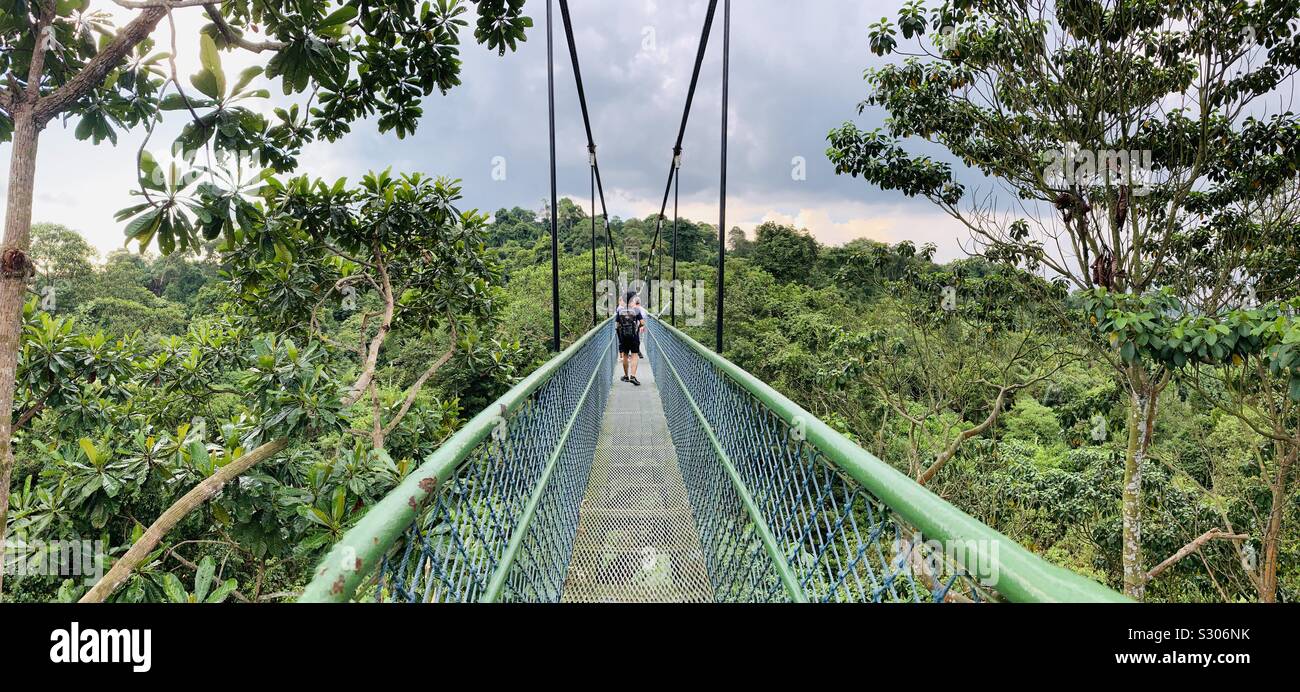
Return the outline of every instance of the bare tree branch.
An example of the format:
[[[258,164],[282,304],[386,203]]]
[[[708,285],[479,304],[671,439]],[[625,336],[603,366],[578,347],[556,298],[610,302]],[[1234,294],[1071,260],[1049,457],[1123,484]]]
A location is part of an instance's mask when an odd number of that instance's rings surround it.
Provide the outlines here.
[[[458,338],[455,324],[453,320],[451,327],[451,345],[447,351],[425,371],[411,387],[401,408],[384,430],[384,435],[389,435],[393,432],[410,409],[425,383],[445,365],[454,354],[457,348],[456,343]]]
[[[1145,579],[1149,582],[1154,579],[1169,568],[1187,556],[1197,551],[1205,544],[1212,540],[1218,539],[1231,540],[1246,540],[1250,537],[1246,535],[1229,534],[1217,527],[1206,532],[1186,545],[1148,572]]]
[[[167,509],[95,585],[79,601],[83,603],[102,602],[121,586],[135,569],[140,565],[168,532],[193,511],[217,494],[226,483],[237,478],[254,466],[284,450],[289,443],[285,437],[263,445],[226,465],[198,484]]]
[[[391,329],[395,308],[395,300],[391,281],[381,253],[375,248],[375,263],[380,276],[381,285],[376,284],[385,301],[382,319],[377,332],[369,344],[369,351],[361,373],[350,392],[342,402],[344,408],[355,404],[366,392],[374,376],[380,351]]]
[[[151,7],[144,10],[123,28],[109,44],[91,59],[77,75],[49,95],[37,100],[33,108],[33,114],[38,124],[43,125],[102,83],[106,77],[134,47],[146,38],[168,12],[167,7]]]
[[[917,484],[924,485],[936,475],[955,455],[964,442],[983,433],[995,424],[1001,414],[1007,395],[1019,389],[1021,385],[1001,387],[992,406],[989,414],[983,422],[959,434],[925,471],[917,479]]]

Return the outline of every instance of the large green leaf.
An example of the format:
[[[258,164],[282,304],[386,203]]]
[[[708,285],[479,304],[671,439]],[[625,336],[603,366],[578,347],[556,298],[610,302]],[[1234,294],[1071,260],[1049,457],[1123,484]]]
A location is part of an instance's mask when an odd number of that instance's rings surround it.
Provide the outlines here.
[[[358,15],[358,10],[356,6],[352,5],[345,5],[321,20],[319,28],[323,30],[333,27],[338,27],[352,20]]]
[[[128,239],[138,241],[142,249],[149,246],[161,222],[162,216],[162,211],[156,208],[138,217],[127,226],[125,233]]]
[[[165,180],[161,167],[154,156],[149,151],[145,151],[140,154],[138,175],[140,183],[144,188],[162,192],[166,191]]]
[[[207,34],[200,34],[200,57],[203,69],[191,77],[191,83],[204,94],[215,100],[220,101],[226,93],[226,80],[221,64],[217,47],[211,36]]]
[[[159,102],[159,109],[165,111],[187,110],[191,108],[206,108],[216,105],[214,101],[207,99],[202,99],[194,97],[187,98],[186,96],[178,93],[165,95]]]
[[[211,461],[206,446],[202,440],[195,440],[191,445],[191,461],[196,468],[205,473],[210,473],[211,469]]]
[[[263,68],[260,66],[253,66],[242,71],[234,86],[231,91],[232,94],[237,94],[243,90],[254,79],[263,73]]]
[[[215,574],[215,562],[211,556],[205,556],[200,562],[196,571],[194,595],[196,601],[204,601],[207,596]]]
[[[99,453],[93,441],[88,438],[83,437],[78,440],[78,444],[86,455],[91,464],[98,464],[99,460]]]
[[[167,597],[171,602],[178,603],[189,602],[189,595],[177,576],[171,573],[165,573],[162,578],[162,588]]]
[[[207,597],[205,602],[210,603],[222,603],[237,587],[237,581],[234,579],[229,579],[221,584]]]

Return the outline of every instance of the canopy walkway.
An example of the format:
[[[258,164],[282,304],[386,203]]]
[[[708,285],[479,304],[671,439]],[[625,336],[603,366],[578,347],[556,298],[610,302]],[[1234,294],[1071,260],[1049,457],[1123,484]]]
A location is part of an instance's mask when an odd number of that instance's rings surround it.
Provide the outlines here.
[[[643,387],[615,381],[615,335],[608,319],[544,365],[454,435],[344,536],[320,564],[303,595],[303,601],[458,602],[858,602],[1117,601],[1123,596],[1071,572],[1051,565],[957,509],[858,446],[759,380],[670,325],[652,318],[645,343],[651,363],[642,365]],[[709,0],[653,240],[643,264],[638,243],[629,245],[635,278],[662,277],[664,255],[671,250],[670,315],[684,314],[677,301],[677,205],[675,201],[671,240],[663,233],[669,196],[679,187],[684,137],[719,1]],[[559,1],[585,132],[591,175],[591,273],[593,324],[599,322],[597,199],[604,224],[605,279],[626,288],[610,223],[568,1]],[[722,352],[724,330],[730,1],[722,6],[722,129],[716,291],[716,351]],[[551,2],[546,3],[551,176],[551,296],[553,349],[561,347],[553,16]]]
[[[957,509],[858,446],[757,379],[666,323],[651,319],[645,346],[650,360],[641,389],[616,380],[615,332],[608,321],[593,329],[468,423],[360,521],[325,557],[301,599],[306,601],[460,602],[820,602],[1118,601],[1120,594],[1044,561]]]

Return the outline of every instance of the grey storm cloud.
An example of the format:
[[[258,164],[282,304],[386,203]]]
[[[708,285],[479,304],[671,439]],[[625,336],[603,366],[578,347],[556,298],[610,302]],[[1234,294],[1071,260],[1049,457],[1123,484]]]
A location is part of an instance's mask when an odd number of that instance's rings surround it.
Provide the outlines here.
[[[862,72],[876,59],[867,48],[867,24],[896,11],[901,2],[823,2],[795,4],[778,0],[740,0],[733,3],[730,99],[729,191],[734,200],[752,200],[790,209],[851,201],[910,204],[895,193],[882,192],[858,180],[836,176],[825,156],[827,132],[851,118],[870,128],[880,124],[880,114],[857,115],[856,106],[867,94]],[[658,205],[664,188],[707,4],[704,0],[627,2],[574,0],[571,4],[580,61],[611,214],[640,217]],[[519,53],[499,58],[471,45],[465,49],[464,85],[445,97],[429,99],[419,133],[404,141],[373,135],[368,159],[463,178],[468,202],[489,210],[505,206],[539,207],[548,190],[545,3],[531,2],[527,8],[538,24]],[[717,199],[721,121],[721,24],[719,11],[684,143],[683,198],[702,204]],[[587,200],[590,194],[585,134],[557,8],[556,40],[558,173],[560,193]],[[795,156],[807,161],[807,181],[791,179]],[[492,178],[495,157],[504,157],[508,172],[505,181]]]
[[[734,0],[732,15],[728,223],[747,228],[768,219],[808,228],[826,243],[841,243],[856,237],[939,243],[941,257],[958,255],[957,239],[966,235],[929,203],[877,189],[862,181],[835,175],[825,155],[827,132],[848,119],[870,129],[884,122],[879,111],[857,115],[857,105],[867,94],[863,71],[882,62],[868,50],[868,25],[884,16],[894,16],[903,1],[827,0],[799,3],[782,0]],[[368,170],[385,169],[455,177],[464,180],[465,207],[489,212],[515,206],[538,209],[549,194],[545,2],[533,0],[526,7],[536,24],[518,51],[501,57],[464,37],[462,86],[427,98],[418,131],[405,139],[378,132],[374,122],[355,124],[351,133],[337,142],[309,144],[300,161],[300,172],[329,179],[345,176],[355,181]],[[610,212],[628,218],[656,213],[662,196],[707,4],[706,0],[571,0],[572,15]],[[134,157],[143,133],[124,133],[117,147],[75,141],[70,128],[54,127],[43,138],[37,176],[37,191],[65,188],[67,180],[79,180],[75,196],[37,196],[34,219],[64,223],[85,233],[102,250],[122,246],[122,227],[111,219],[114,212],[133,203]],[[717,222],[721,109],[721,23],[715,23],[686,137],[681,188],[683,214],[700,221]],[[557,6],[555,31],[559,194],[586,201],[590,195],[585,135]],[[186,75],[196,69],[195,51],[185,49],[203,21],[198,12],[177,15],[181,69]],[[257,58],[229,53],[227,69],[242,67]],[[806,180],[791,179],[794,158],[806,160]],[[7,146],[0,146],[0,167],[8,163]],[[267,109],[283,100],[277,87]],[[159,131],[153,142],[169,141],[168,132]],[[505,180],[493,177],[504,161]],[[161,27],[158,41],[171,40]],[[172,136],[180,123],[168,121]]]

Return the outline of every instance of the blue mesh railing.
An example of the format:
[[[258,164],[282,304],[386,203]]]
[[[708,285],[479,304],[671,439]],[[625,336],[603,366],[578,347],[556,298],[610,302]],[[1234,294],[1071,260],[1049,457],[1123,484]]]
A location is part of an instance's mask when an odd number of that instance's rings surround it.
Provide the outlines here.
[[[649,350],[718,601],[794,601],[835,602],[1024,600],[1123,600],[1119,594],[1069,571],[1047,563],[1004,536],[963,513],[864,450],[762,382],[669,325],[652,320]]]
[[[485,600],[556,601],[560,597],[578,519],[578,512],[594,452],[614,361],[612,330],[597,328],[536,372],[458,432],[361,520],[323,560],[301,600],[312,601],[366,600],[412,602],[461,602]]]

